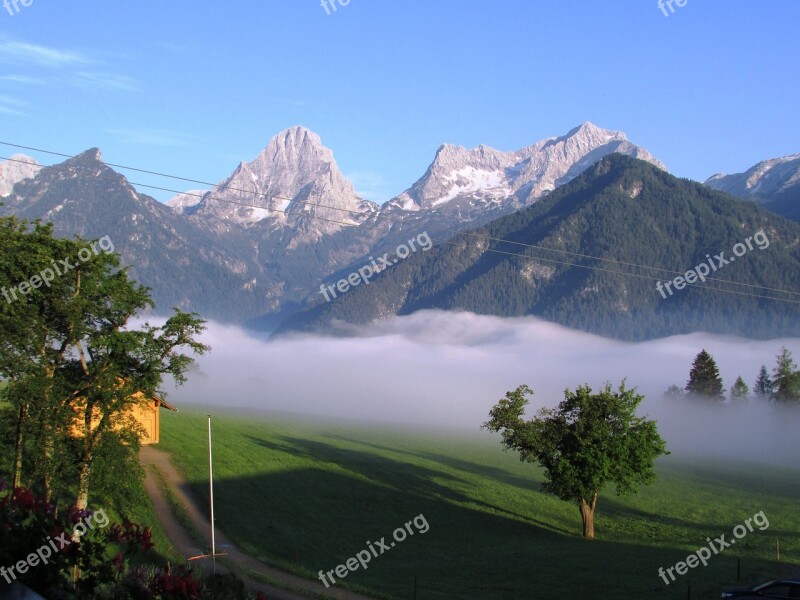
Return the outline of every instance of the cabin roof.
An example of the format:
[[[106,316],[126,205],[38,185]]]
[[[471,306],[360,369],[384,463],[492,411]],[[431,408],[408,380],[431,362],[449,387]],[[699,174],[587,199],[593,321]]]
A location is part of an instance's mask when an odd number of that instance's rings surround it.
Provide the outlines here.
[[[157,396],[154,396],[154,399],[158,402],[159,406],[160,406],[169,410],[177,413],[178,411],[177,407],[169,403],[163,399]]]

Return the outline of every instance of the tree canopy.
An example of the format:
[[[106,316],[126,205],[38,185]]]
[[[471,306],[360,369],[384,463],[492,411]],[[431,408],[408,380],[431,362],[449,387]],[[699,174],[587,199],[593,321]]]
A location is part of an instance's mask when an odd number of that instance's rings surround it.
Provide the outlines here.
[[[130,415],[131,409],[157,394],[165,376],[171,376],[180,384],[192,359],[182,351],[201,355],[209,349],[195,339],[205,328],[200,317],[177,310],[163,325],[131,327],[131,320],[153,306],[148,289],[131,280],[110,246],[94,241],[55,238],[50,225],[20,221],[13,218],[0,218],[0,287],[6,302],[0,301],[0,377],[8,381],[4,394],[14,414],[13,486],[19,486],[23,478],[34,482],[49,501],[55,492],[74,493],[79,510],[87,507],[92,469],[99,448],[117,438],[133,453],[137,443],[138,426]]]
[[[754,392],[757,397],[764,400],[768,400],[771,399],[774,387],[774,383],[770,377],[765,365],[762,365],[756,380],[754,387]]]
[[[579,386],[576,391],[565,390],[565,397],[556,409],[542,408],[533,419],[525,421],[523,415],[533,391],[525,384],[510,392],[490,410],[490,420],[483,425],[491,431],[501,433],[503,447],[518,452],[522,461],[539,463],[545,469],[546,481],[542,490],[563,500],[577,503],[583,519],[583,536],[588,539],[594,539],[594,513],[599,494],[610,484],[615,485],[618,496],[637,491],[639,485],[651,483],[655,479],[654,460],[661,455],[668,454],[665,443],[657,431],[656,422],[636,416],[636,409],[644,398],[633,389],[628,390],[623,381],[615,392],[608,383],[599,393],[593,393],[589,385]]]
[[[774,371],[772,397],[776,402],[791,403],[800,401],[800,374],[794,361],[791,353],[787,348],[783,347],[779,355],[777,355],[777,363]]]
[[[690,373],[690,377],[685,389],[690,394],[713,399],[724,400],[724,389],[722,380],[720,376],[719,370],[712,356],[704,349],[695,357]]]

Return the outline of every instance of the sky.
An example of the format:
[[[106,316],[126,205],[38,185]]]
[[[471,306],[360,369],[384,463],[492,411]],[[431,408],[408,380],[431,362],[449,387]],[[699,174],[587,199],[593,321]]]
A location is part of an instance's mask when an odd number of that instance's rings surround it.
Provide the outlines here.
[[[664,162],[673,174],[702,181],[716,172],[741,172],[761,160],[800,152],[800,49],[797,44],[800,3],[795,0],[685,0],[685,6],[660,9],[657,0],[395,0],[354,0],[325,8],[316,0],[130,2],[126,0],[25,0],[9,2],[0,15],[0,141],[71,154],[99,146],[106,161],[212,182],[226,178],[240,162],[252,160],[279,131],[299,124],[316,131],[361,194],[381,203],[404,191],[422,176],[442,143],[516,150],[544,138],[561,135],[585,121],[623,132]],[[134,182],[184,190],[203,186],[122,171]],[[46,165],[61,160],[42,153],[23,151]],[[139,188],[163,202],[173,193]],[[0,157],[21,151],[0,145]]]

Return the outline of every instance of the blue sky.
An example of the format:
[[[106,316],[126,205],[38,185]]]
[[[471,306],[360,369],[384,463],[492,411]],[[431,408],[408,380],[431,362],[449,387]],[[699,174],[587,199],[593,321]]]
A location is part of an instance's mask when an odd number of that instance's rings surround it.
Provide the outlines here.
[[[0,140],[74,154],[97,145],[105,160],[215,182],[227,176],[241,160],[250,160],[282,129],[301,124],[319,133],[344,172],[368,198],[382,202],[403,191],[423,174],[441,143],[515,150],[546,137],[561,135],[584,121],[620,131],[661,159],[674,174],[701,180],[718,171],[736,172],[766,158],[800,152],[800,49],[797,43],[800,3],[795,0],[688,0],[666,17],[655,0],[352,0],[329,15],[317,0],[210,1],[36,0],[12,15],[0,5]],[[193,185],[127,173],[131,180],[187,190]],[[50,156],[27,152],[46,164],[56,161]],[[163,201],[172,194],[141,189]],[[0,146],[2,157],[15,152]]]

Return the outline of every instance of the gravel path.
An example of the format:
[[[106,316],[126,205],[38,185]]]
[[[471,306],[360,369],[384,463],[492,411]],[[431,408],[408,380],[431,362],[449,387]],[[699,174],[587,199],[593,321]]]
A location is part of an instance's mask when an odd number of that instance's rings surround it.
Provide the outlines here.
[[[145,488],[152,501],[157,516],[174,548],[186,558],[203,554],[210,548],[210,540],[206,548],[201,548],[175,516],[154,472],[157,470],[180,501],[194,529],[206,536],[209,528],[208,518],[190,494],[188,484],[172,463],[168,454],[151,446],[142,446],[140,453],[140,461],[146,472]],[[316,597],[346,600],[374,600],[366,596],[338,588],[326,589],[322,583],[308,580],[272,567],[242,552],[217,527],[216,532],[217,552],[223,551],[228,554],[221,562],[231,562],[241,568],[260,573],[293,589],[301,590],[309,595],[301,595],[265,584],[243,575],[239,575],[249,589],[262,592],[271,600],[305,600]],[[219,560],[217,570],[225,570]]]

